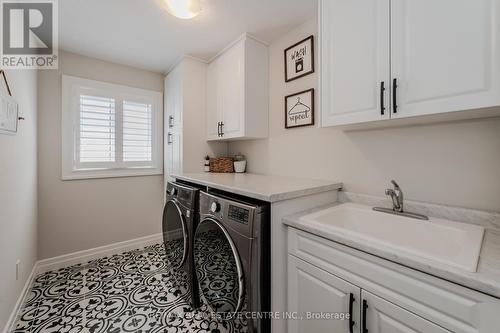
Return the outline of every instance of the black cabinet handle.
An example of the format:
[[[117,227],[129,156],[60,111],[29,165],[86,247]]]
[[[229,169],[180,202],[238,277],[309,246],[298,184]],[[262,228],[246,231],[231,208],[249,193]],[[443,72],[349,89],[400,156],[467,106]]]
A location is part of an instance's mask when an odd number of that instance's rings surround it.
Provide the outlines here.
[[[386,82],[382,81],[380,87],[380,105],[381,115],[384,115],[385,113],[385,103],[384,99],[385,87],[385,83]]]
[[[398,86],[397,84],[397,80],[395,77],[393,80],[393,96],[393,113],[397,113],[397,90]]]
[[[368,333],[368,329],[366,327],[366,317],[367,313],[368,305],[366,300],[363,300],[362,323],[362,333]]]
[[[221,133],[221,137],[225,136],[224,135],[223,129],[224,123],[223,122],[219,123],[222,125],[220,125]]]
[[[218,122],[218,137],[222,136],[221,135],[221,122]]]
[[[353,333],[353,330],[355,323],[353,319],[353,304],[355,300],[354,296],[351,292],[350,294],[349,303],[349,332],[352,333]]]

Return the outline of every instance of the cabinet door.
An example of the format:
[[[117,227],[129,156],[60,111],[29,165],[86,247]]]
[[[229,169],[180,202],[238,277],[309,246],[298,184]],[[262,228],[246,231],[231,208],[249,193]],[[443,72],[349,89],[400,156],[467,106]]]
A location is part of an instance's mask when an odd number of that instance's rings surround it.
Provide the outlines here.
[[[500,104],[500,28],[500,7],[497,0],[391,0],[392,54],[391,62],[393,78],[397,79],[397,109],[393,111],[392,118],[407,117],[494,106]]]
[[[173,134],[172,141],[172,164],[173,164],[172,168],[172,172],[175,174],[179,174],[183,172],[182,159],[182,136],[181,132],[177,131],[176,130]]]
[[[164,150],[164,173],[165,187],[167,182],[171,180],[170,176],[172,167],[171,149],[171,145],[169,144],[170,138],[170,132],[173,125],[174,100],[173,93],[173,82],[172,78],[169,74],[165,79],[164,84],[164,144],[163,143]]]
[[[406,310],[366,291],[362,289],[362,308],[364,303],[368,307],[361,311],[366,311],[366,315],[362,314],[365,319],[366,328],[369,333],[408,333],[412,332],[439,333],[449,333],[451,332]],[[362,328],[363,330],[363,324],[361,324]]]
[[[182,111],[183,107],[182,102],[182,66],[178,66],[169,73],[165,79],[165,98],[166,118],[165,123],[167,126],[166,128],[170,127],[174,127],[178,128],[182,127]]]
[[[336,319],[322,320],[315,318],[307,318],[307,314],[343,314],[348,316],[350,306],[352,310],[354,324],[352,332],[360,332],[360,323],[359,310],[361,293],[359,288],[296,257],[288,255],[288,311],[292,314],[296,314],[298,317],[288,321],[288,332],[292,333],[313,332],[317,333],[344,332],[349,333],[349,329],[350,321],[348,317],[343,320]],[[352,294],[353,300],[351,305],[351,296]]]
[[[207,93],[206,120],[207,140],[219,140],[218,131],[218,124],[221,120],[219,114],[219,110],[220,106],[218,92],[219,94],[218,84],[219,86],[218,63],[218,58],[208,65],[207,70]]]
[[[219,70],[221,91],[219,91],[221,99],[222,131],[224,139],[244,137],[244,114],[245,110],[244,99],[244,58],[245,44],[243,39],[220,56]]]
[[[360,123],[388,119],[390,115],[389,93],[390,79],[390,0],[323,0],[320,4],[321,68],[321,126],[329,126]],[[382,83],[386,89],[382,91]]]

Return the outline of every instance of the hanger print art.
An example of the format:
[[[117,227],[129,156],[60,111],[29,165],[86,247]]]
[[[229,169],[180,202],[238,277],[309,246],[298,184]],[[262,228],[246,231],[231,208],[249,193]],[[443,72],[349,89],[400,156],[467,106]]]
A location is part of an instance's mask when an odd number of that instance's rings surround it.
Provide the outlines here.
[[[294,94],[285,97],[285,128],[289,128],[313,125],[314,123],[314,88]]]

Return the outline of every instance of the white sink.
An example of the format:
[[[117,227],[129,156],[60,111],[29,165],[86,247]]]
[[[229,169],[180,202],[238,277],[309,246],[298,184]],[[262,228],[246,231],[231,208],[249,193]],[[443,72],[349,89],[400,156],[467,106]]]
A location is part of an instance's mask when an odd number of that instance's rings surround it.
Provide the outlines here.
[[[431,218],[425,221],[374,211],[368,206],[352,203],[346,203],[303,216],[300,220],[323,228],[327,231],[359,241],[365,244],[376,245],[392,249],[398,254],[404,253],[419,257],[423,259],[445,264],[471,272],[476,272],[484,231],[484,227],[441,219]]]

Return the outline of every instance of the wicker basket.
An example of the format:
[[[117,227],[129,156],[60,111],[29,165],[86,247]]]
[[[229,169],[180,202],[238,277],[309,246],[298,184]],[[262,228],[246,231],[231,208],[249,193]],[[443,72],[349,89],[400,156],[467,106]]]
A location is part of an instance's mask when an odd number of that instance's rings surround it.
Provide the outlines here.
[[[234,171],[233,158],[229,157],[220,157],[216,158],[210,158],[210,172],[219,173],[233,173]]]

